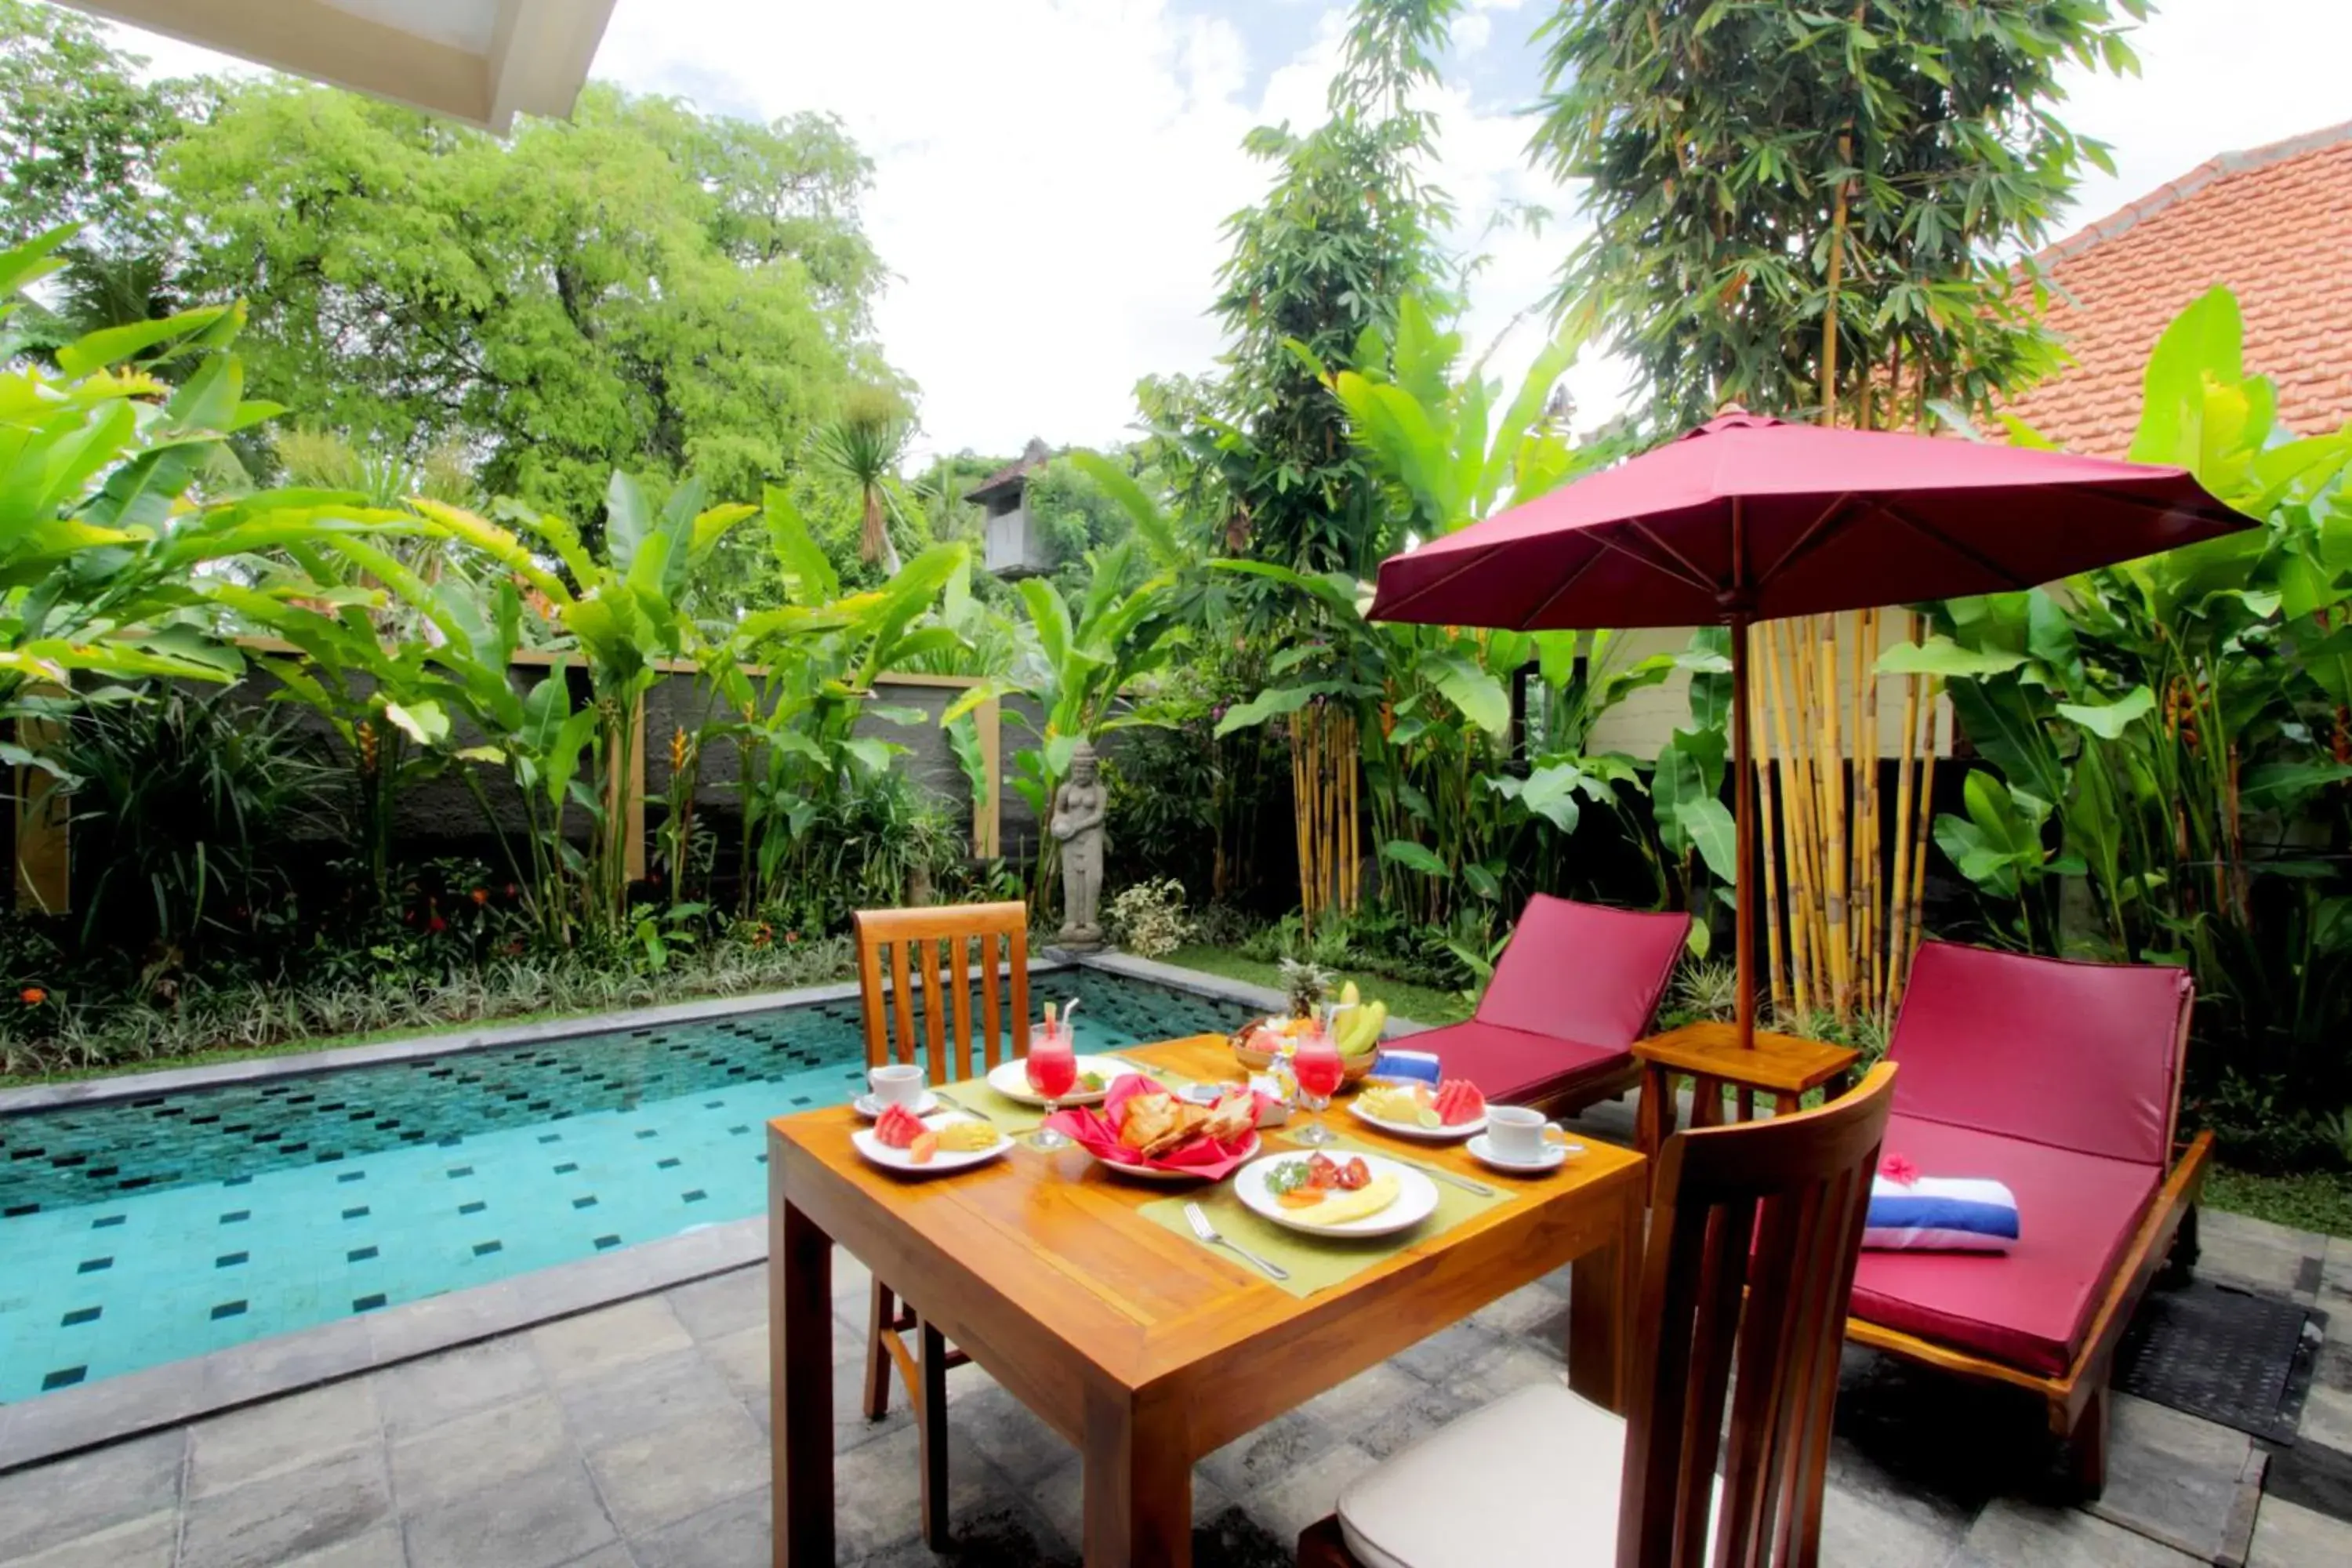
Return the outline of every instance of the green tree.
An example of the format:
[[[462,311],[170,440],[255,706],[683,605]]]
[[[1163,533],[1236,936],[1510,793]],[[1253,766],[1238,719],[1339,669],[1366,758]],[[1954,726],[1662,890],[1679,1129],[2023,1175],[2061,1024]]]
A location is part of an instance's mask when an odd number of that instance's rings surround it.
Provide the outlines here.
[[[2137,68],[2114,13],[2143,18],[2145,0],[1863,0],[1815,8],[1770,0],[1566,0],[1543,25],[1548,94],[1531,151],[1556,176],[1584,180],[1591,232],[1565,263],[1557,299],[1640,368],[1656,423],[1674,428],[1704,419],[1730,399],[1774,414],[1833,411],[1854,424],[1885,426],[1944,399],[1974,412],[2049,364],[2050,342],[2036,319],[2038,287],[2012,282],[2013,257],[2042,243],[2085,162],[2108,168],[2105,149],[2057,120],[2061,72],[2072,63]]]
[[[64,223],[86,225],[83,241],[100,252],[155,250],[166,237],[167,217],[155,201],[155,160],[182,132],[202,93],[194,84],[173,80],[142,80],[145,58],[113,47],[102,27],[85,16],[61,7],[0,0],[0,246],[15,245]]]
[[[1223,491],[1254,557],[1309,573],[1339,569],[1364,576],[1393,545],[1378,487],[1348,437],[1345,414],[1325,386],[1324,376],[1350,367],[1367,331],[1384,335],[1393,328],[1398,300],[1408,292],[1432,293],[1445,265],[1439,240],[1452,215],[1444,195],[1423,178],[1423,164],[1433,154],[1433,120],[1408,101],[1413,89],[1437,80],[1436,58],[1460,0],[1359,0],[1345,42],[1342,68],[1329,88],[1329,121],[1304,136],[1279,126],[1251,132],[1246,149],[1278,170],[1266,198],[1228,220],[1231,252],[1221,271],[1214,310],[1231,336],[1213,423],[1202,427],[1202,446],[1214,453]]]
[[[614,468],[638,475],[658,493],[693,475],[717,498],[754,500],[854,385],[888,379],[866,329],[881,269],[856,223],[868,166],[833,121],[799,115],[766,126],[702,118],[682,103],[592,85],[572,121],[530,121],[507,142],[335,89],[270,81],[231,87],[214,118],[173,148],[163,174],[191,216],[191,279],[205,292],[241,292],[253,301],[247,345],[256,385],[289,405],[299,420],[415,458],[455,441],[478,453],[479,482],[541,511],[593,521]]]

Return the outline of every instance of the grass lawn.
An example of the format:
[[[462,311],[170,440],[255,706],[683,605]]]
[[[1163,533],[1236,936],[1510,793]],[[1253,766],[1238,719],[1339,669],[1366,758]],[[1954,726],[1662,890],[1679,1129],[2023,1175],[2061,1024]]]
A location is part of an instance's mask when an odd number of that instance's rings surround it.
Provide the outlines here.
[[[1469,1005],[1456,994],[1364,972],[1337,971],[1334,978],[1339,983],[1354,979],[1365,999],[1387,1002],[1391,1015],[1431,1026],[1458,1022],[1469,1016]],[[1192,943],[1166,957],[1165,962],[1226,978],[1282,989],[1284,984],[1276,963],[1252,960],[1224,949]]]
[[[2294,1228],[2352,1238],[2352,1173],[2317,1172],[2284,1175],[2253,1174],[2216,1163],[2210,1169],[2202,1191],[2202,1202],[2216,1209],[2242,1214]]]

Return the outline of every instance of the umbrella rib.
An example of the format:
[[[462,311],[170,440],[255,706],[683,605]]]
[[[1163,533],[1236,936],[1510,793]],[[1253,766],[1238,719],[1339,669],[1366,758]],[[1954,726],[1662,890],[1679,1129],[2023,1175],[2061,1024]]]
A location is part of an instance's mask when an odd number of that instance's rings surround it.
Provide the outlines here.
[[[1985,553],[1882,497],[1873,497],[1872,500],[1874,507],[1887,516],[1968,560],[2018,591],[2034,585]]]
[[[2127,491],[2112,490],[2103,486],[2080,486],[2074,488],[2081,492],[2137,509],[2166,513],[2180,513],[2210,521],[2222,522],[2243,528],[2250,520],[2225,503],[2220,503],[2217,508],[2200,504],[2187,505],[2135,495]]]
[[[1480,565],[1502,546],[1493,545],[1479,550],[1454,570],[1427,584],[1402,595],[1381,618],[1387,620],[1402,620],[1402,614],[1419,599],[1443,587],[1456,578]]]
[[[1770,582],[1782,571],[1851,520],[1842,517],[1854,498],[1850,491],[1837,497],[1756,581],[1753,586],[1758,589]]]
[[[1675,561],[1684,569],[1683,573],[1669,573],[1711,594],[1722,592],[1723,584],[1709,575],[1654,532],[1639,517],[1624,520],[1623,525],[1633,530]],[[1653,566],[1662,571],[1666,569],[1651,561]]]
[[[1536,629],[1535,623],[1602,558],[1603,551],[1596,548],[1584,561],[1564,577],[1554,590],[1527,616],[1522,619],[1517,629],[1524,631]]]

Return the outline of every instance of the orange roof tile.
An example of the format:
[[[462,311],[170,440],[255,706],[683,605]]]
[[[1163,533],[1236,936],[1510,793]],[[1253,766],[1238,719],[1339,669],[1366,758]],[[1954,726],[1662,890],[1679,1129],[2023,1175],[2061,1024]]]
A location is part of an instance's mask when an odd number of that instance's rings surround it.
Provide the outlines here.
[[[2352,121],[2258,149],[2224,154],[2042,252],[2041,258],[2063,293],[2051,300],[2046,319],[2074,363],[2009,404],[2008,411],[2070,449],[2103,456],[2123,456],[2137,426],[2145,363],[2163,330],[2181,310],[2216,284],[2233,290],[2245,321],[2245,367],[2276,381],[2280,422],[2305,435],[2331,429],[2352,418]]]

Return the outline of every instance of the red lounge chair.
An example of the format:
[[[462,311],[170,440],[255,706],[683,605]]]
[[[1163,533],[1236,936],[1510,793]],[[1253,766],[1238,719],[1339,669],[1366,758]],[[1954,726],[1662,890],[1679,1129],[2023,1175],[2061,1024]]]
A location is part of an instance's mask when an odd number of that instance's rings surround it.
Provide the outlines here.
[[[2189,973],[2176,968],[2060,962],[1931,942],[1921,946],[1888,1052],[1902,1068],[1884,1147],[1929,1174],[1990,1177],[2007,1183],[2018,1198],[2021,1240],[2007,1255],[1864,1251],[1854,1281],[1847,1333],[1855,1342],[1945,1369],[2030,1390],[2045,1400],[2052,1433],[2073,1445],[2074,1475],[2092,1497],[2104,1487],[2108,1376],[2115,1350],[2147,1284],[2165,1259],[2201,1180],[2211,1135],[2200,1132],[2176,1159],[2173,1142],[2193,989]]]
[[[1688,936],[1689,914],[1627,911],[1536,894],[1528,902],[1472,1020],[1423,1033],[1402,1044],[1438,1054],[1446,1076],[1469,1079],[1489,1100],[1538,1106],[1552,1114],[1567,1114],[1636,1086],[1642,1070],[1628,1048],[1646,1032]]]

